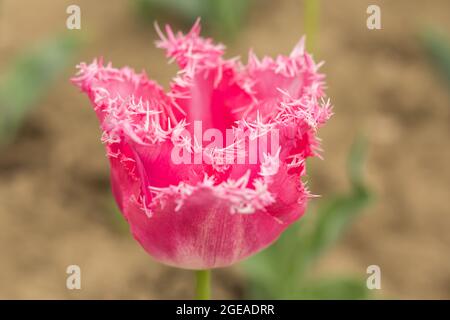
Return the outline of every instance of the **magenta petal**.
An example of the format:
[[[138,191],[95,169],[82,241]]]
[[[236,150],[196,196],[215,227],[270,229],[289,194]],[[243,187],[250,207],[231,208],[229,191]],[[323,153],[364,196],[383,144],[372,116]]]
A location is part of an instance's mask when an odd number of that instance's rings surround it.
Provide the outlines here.
[[[141,177],[145,177],[145,185],[155,187],[167,187],[171,185],[176,185],[183,181],[195,184],[204,179],[204,170],[202,165],[188,164],[174,164],[172,157],[172,151],[174,147],[171,141],[167,141],[152,145],[144,145],[132,142],[130,144],[132,150],[137,163],[138,170]]]
[[[230,214],[229,202],[214,195],[211,190],[206,188],[197,190],[185,200],[181,210],[176,210],[176,198],[168,199],[164,206],[156,206],[150,219],[144,215],[139,207],[132,208],[128,214],[131,227],[134,237],[138,240],[148,253],[161,262],[174,266],[190,269],[204,269],[228,266],[261,250],[274,241],[287,226],[264,212],[256,212],[252,214]]]
[[[214,44],[211,39],[200,38],[200,25],[198,20],[189,33],[185,35],[181,33],[176,34],[166,25],[166,36],[158,29],[161,40],[157,42],[157,46],[166,50],[167,56],[175,60],[181,69],[171,84],[171,89],[168,95],[173,98],[174,103],[179,111],[184,115],[189,123],[198,120],[202,120],[204,129],[216,128],[224,132],[226,128],[231,128],[235,121],[240,119],[236,116],[235,110],[250,105],[252,99],[248,92],[239,84],[239,64],[234,60],[224,60],[223,56],[225,49],[222,44]]]

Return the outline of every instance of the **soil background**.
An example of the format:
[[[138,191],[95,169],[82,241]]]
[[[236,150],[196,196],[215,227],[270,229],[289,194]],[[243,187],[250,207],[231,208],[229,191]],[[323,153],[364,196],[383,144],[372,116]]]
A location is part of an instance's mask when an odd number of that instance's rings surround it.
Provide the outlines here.
[[[151,24],[142,23],[133,10],[133,1],[116,0],[102,1],[6,0],[0,2],[0,70],[5,70],[19,53],[65,30],[66,9],[69,4],[79,4],[82,14],[82,29],[80,33],[85,42],[76,58],[27,118],[14,143],[0,151],[0,298],[14,299],[83,298],[168,299],[193,297],[193,278],[190,272],[173,269],[154,262],[132,238],[120,221],[110,193],[108,164],[100,138],[99,126],[87,99],[67,80],[75,73],[74,64],[101,56],[118,67],[128,65],[138,70],[145,69],[151,77],[166,86],[176,71],[175,65],[167,65],[163,52],[154,47],[155,33]],[[450,28],[450,2],[445,0],[413,1],[323,0],[316,60],[327,61],[322,70],[327,76],[328,94],[335,107],[335,115],[321,131],[325,160],[311,160],[310,177],[313,193],[328,196],[348,190],[345,162],[351,144],[358,134],[364,134],[370,143],[365,176],[377,199],[315,267],[316,274],[356,274],[364,277],[368,265],[380,265],[382,273],[382,289],[376,295],[387,298],[450,298],[450,153],[449,142],[450,98],[448,88],[435,73],[416,36],[423,26],[432,25],[448,32]],[[303,33],[302,1],[257,1],[236,39],[226,43],[229,57],[236,55],[246,56],[248,48],[253,47],[258,55],[288,54]],[[214,298],[242,298],[245,286],[244,275],[238,266],[214,272]],[[82,272],[82,290],[66,290],[66,267],[72,264],[80,265]],[[367,30],[366,25],[366,8],[371,4],[380,4],[382,15],[382,30]]]

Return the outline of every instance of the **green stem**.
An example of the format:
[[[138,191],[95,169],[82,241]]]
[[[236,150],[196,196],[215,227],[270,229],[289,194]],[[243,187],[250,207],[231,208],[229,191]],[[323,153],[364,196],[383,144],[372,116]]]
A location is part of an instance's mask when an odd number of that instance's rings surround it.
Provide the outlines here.
[[[197,271],[196,272],[196,299],[199,300],[206,300],[210,299],[210,285],[211,271],[209,270],[199,270]]]
[[[306,41],[306,48],[309,52],[313,52],[315,48],[315,37],[317,33],[320,7],[320,0],[304,0],[304,14]]]

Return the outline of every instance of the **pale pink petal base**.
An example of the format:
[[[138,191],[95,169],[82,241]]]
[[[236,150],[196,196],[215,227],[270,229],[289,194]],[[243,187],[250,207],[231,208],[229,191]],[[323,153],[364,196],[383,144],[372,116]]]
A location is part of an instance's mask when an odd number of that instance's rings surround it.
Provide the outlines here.
[[[228,266],[253,254],[263,249],[272,243],[288,225],[277,220],[266,212],[256,212],[252,214],[230,214],[229,201],[216,197],[210,189],[204,188],[196,191],[185,201],[183,206],[179,211],[175,210],[177,199],[172,199],[163,207],[154,208],[151,220],[144,216],[139,207],[131,208],[128,213],[132,232],[134,236],[148,252],[152,256],[159,261],[169,265],[190,269],[208,269]]]

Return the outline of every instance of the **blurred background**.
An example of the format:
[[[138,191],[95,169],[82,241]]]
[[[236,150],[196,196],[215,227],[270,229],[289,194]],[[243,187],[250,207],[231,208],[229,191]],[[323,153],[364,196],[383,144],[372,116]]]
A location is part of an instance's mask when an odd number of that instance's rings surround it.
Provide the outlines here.
[[[99,126],[87,98],[69,82],[77,63],[101,56],[118,67],[127,65],[137,70],[145,69],[151,77],[166,87],[176,71],[175,65],[168,65],[162,51],[155,48],[154,20],[187,31],[197,16],[201,16],[204,33],[227,45],[227,57],[239,55],[246,61],[248,49],[253,48],[258,55],[288,54],[305,31],[305,24],[314,30],[314,58],[326,61],[321,71],[327,75],[327,93],[334,105],[334,116],[318,135],[323,139],[324,161],[313,159],[308,164],[309,189],[322,197],[312,200],[304,219],[290,228],[273,247],[239,265],[213,272],[213,298],[340,298],[450,299],[450,150],[449,146],[450,94],[450,3],[445,0],[418,1],[320,0],[320,7],[308,6],[301,0],[229,0],[112,0],[106,1],[0,0],[0,299],[57,298],[180,299],[193,297],[193,272],[166,267],[153,261],[133,239],[116,208],[110,192],[108,163],[100,138]],[[66,267],[73,264],[81,266],[82,290],[66,289]],[[71,3],[81,7],[81,30],[66,30],[67,8]],[[366,27],[367,7],[372,4],[380,5],[382,30],[370,30]],[[377,264],[381,270],[381,290],[367,290],[367,268]],[[319,17],[316,29],[313,22],[305,22],[305,10]]]

